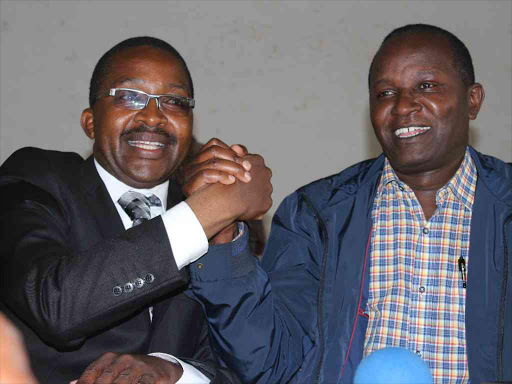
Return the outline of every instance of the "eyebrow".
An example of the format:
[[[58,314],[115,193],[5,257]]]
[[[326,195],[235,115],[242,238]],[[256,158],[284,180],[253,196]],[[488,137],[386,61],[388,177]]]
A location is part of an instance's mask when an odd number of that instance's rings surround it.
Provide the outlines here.
[[[127,83],[131,84],[135,83],[136,84],[143,84],[147,82],[143,79],[137,78],[123,78],[119,80],[118,80],[114,83],[116,87],[120,87],[127,84]],[[185,85],[176,83],[169,83],[168,82],[167,87],[171,89],[180,89],[190,93],[190,90]]]
[[[438,74],[440,71],[436,69],[433,69],[429,70],[420,70],[416,72],[415,71],[415,76],[419,77],[427,75]],[[387,78],[383,78],[385,79],[381,79],[372,83],[372,88],[374,88],[381,83],[385,83],[391,81]]]

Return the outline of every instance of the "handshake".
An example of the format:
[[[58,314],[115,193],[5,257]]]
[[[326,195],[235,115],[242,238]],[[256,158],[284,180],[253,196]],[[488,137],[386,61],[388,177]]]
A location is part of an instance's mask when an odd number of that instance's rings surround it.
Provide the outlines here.
[[[212,245],[231,241],[237,235],[237,226],[235,221],[261,220],[272,205],[271,195],[273,190],[270,180],[272,173],[260,155],[250,154],[245,146],[235,144],[230,147],[218,139],[211,139],[194,155],[192,149],[191,154],[178,174],[187,203],[194,212]]]

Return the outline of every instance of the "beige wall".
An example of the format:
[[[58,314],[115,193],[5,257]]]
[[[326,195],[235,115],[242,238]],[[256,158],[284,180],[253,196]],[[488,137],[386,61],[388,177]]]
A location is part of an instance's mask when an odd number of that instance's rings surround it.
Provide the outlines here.
[[[80,112],[87,106],[88,84],[94,65],[103,53],[122,39],[138,35],[153,35],[167,40],[182,53],[190,67],[196,88],[195,133],[201,141],[216,135],[229,143],[246,143],[251,151],[262,153],[274,172],[274,211],[284,196],[305,183],[336,172],[353,163],[380,153],[368,118],[367,72],[371,58],[385,35],[394,28],[408,23],[423,22],[439,25],[453,32],[465,42],[473,56],[477,79],[486,89],[486,100],[479,117],[471,126],[471,141],[479,150],[512,162],[512,12],[511,1],[300,1],[278,2],[246,1],[70,1],[4,1],[0,3],[1,18],[0,31],[0,161],[4,161],[14,150],[27,145],[53,149],[75,151],[86,157],[90,153],[91,143],[84,135],[79,124]]]

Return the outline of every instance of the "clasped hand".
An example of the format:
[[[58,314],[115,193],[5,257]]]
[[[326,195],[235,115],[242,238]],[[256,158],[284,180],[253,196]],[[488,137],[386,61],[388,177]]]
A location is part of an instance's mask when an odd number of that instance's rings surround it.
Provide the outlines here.
[[[266,166],[263,158],[255,154],[249,154],[246,147],[239,145],[234,145],[230,147],[218,139],[212,139],[204,145],[196,156],[183,167],[184,182],[183,189],[184,194],[188,197],[187,201],[196,214],[209,238],[215,243],[231,241],[235,221],[261,220],[272,204],[272,186],[270,181],[272,174],[271,170]],[[202,203],[207,203],[207,207],[199,205],[194,197],[203,195]],[[211,225],[215,228],[209,232],[209,225],[215,220],[216,224],[223,223],[225,225]],[[204,210],[208,210],[208,218],[204,214]],[[226,231],[230,234],[225,238]]]
[[[97,360],[90,364],[83,373],[79,380],[69,384],[169,384],[174,384],[181,378],[183,371],[181,366],[156,357],[143,355],[118,354],[110,352],[104,354]]]

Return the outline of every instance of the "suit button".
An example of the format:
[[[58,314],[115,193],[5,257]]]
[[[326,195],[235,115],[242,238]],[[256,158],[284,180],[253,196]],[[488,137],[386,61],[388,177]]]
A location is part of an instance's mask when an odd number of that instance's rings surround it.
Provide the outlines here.
[[[142,288],[145,282],[142,278],[137,278],[136,280],[135,278],[134,284],[136,288]]]
[[[149,273],[147,274],[146,274],[144,278],[145,282],[149,284],[153,282],[155,278],[153,274]]]
[[[122,293],[123,292],[121,287],[119,286],[115,286],[113,289],[113,295],[116,296],[120,296]]]
[[[133,284],[128,282],[124,286],[124,292],[129,293],[133,291],[134,290],[134,286]]]

